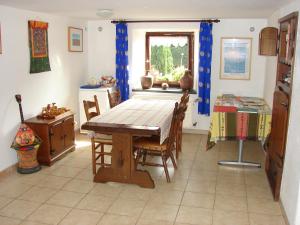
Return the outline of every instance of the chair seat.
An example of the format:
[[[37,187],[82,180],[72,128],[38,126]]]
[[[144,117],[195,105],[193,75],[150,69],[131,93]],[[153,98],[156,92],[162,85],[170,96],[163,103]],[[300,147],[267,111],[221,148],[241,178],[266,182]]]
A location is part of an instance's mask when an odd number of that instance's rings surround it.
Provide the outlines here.
[[[166,151],[167,149],[167,140],[164,141],[164,143],[160,144],[160,139],[158,136],[154,136],[152,137],[144,137],[138,138],[138,139],[134,141],[134,148],[139,149],[143,149],[153,151]]]
[[[88,135],[90,138],[98,139],[107,140],[112,140],[112,135],[102,134],[101,133],[89,132]]]

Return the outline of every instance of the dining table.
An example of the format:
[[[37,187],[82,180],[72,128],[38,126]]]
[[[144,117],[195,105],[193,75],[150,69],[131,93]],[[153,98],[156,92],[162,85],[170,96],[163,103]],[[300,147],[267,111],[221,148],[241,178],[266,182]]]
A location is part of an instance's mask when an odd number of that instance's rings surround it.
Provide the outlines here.
[[[264,145],[271,130],[271,122],[272,112],[270,108],[262,98],[243,96],[228,95],[218,96],[214,105],[213,112],[211,116],[211,122],[207,145],[207,150],[212,148],[218,141],[234,140],[238,140],[239,143],[237,160],[222,160],[217,163],[220,165],[242,166],[255,167],[261,167],[260,163],[244,161],[243,158],[243,146],[245,141],[248,140],[260,141]]]
[[[147,170],[141,170],[137,168],[134,157],[133,148],[134,139],[143,136],[150,136],[155,135],[160,137],[160,143],[163,143],[168,136],[174,108],[176,101],[172,100],[153,100],[129,99],[116,106],[105,113],[95,117],[82,125],[82,129],[88,130],[92,132],[103,134],[112,134],[112,147],[111,166],[107,167],[100,167],[94,177],[94,182],[115,182],[136,184],[142,187],[149,188],[155,188],[154,182],[150,174]]]

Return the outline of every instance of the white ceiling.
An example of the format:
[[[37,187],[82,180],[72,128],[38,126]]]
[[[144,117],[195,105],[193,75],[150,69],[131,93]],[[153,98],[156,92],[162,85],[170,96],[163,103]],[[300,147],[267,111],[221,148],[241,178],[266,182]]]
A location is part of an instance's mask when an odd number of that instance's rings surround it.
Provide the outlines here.
[[[275,10],[283,5],[296,0],[0,0],[0,5],[5,5],[17,8],[68,16],[89,19],[100,19],[96,15],[97,9],[112,9],[114,13],[110,19],[189,19],[212,18],[266,18],[272,14]]]

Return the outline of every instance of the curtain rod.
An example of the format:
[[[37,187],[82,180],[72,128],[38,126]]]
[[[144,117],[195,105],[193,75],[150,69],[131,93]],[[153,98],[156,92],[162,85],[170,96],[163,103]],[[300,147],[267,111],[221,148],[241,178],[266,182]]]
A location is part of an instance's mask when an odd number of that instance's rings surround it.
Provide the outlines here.
[[[152,23],[169,22],[201,22],[214,23],[218,23],[221,21],[218,19],[200,19],[196,20],[113,20],[110,22],[114,24],[119,23]]]

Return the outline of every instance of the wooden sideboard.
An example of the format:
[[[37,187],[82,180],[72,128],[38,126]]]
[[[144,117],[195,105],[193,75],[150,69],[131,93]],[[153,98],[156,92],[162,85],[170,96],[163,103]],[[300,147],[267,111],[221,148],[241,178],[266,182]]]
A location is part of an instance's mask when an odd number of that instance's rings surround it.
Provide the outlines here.
[[[58,159],[63,156],[67,152],[75,150],[75,143],[74,120],[74,113],[69,111],[58,116],[54,119],[47,120],[43,119],[39,119],[35,117],[25,120],[26,124],[31,127],[42,140],[42,143],[38,151],[37,160],[38,158],[39,163],[45,165],[50,166]]]
[[[279,20],[279,43],[277,67],[276,87],[274,93],[273,103],[272,122],[271,131],[269,139],[269,143],[266,150],[266,163],[265,168],[267,175],[273,194],[275,200],[279,200],[281,182],[284,164],[285,152],[288,127],[292,88],[293,72],[295,56],[295,52],[297,28],[298,13],[292,13]]]

